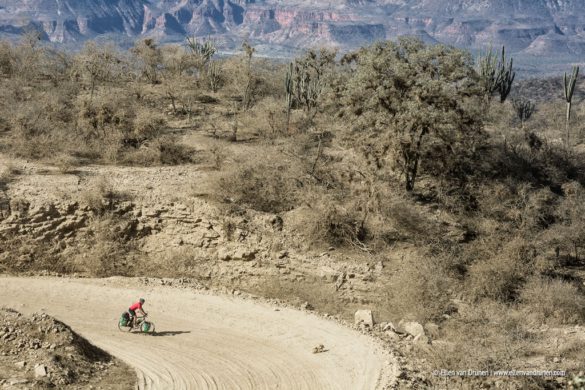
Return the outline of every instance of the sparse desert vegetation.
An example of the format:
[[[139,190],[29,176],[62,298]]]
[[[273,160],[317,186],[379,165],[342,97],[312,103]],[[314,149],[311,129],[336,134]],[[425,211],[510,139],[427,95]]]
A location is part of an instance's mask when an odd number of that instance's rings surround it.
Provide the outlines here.
[[[307,302],[320,311],[350,319],[356,309],[368,307],[379,323],[414,321],[424,325],[432,343],[410,343],[402,351],[411,362],[406,377],[421,386],[442,386],[451,379],[431,376],[433,370],[559,369],[574,377],[584,368],[585,316],[585,182],[582,79],[576,76],[569,117],[559,80],[518,80],[505,53],[494,52],[477,61],[464,51],[442,46],[427,46],[412,37],[376,44],[342,56],[329,50],[311,50],[290,64],[257,58],[252,46],[244,45],[241,54],[225,58],[218,56],[211,41],[188,40],[185,45],[160,46],[153,40],[140,41],[129,51],[90,42],[79,53],[65,53],[42,46],[29,34],[20,44],[0,43],[0,192],[0,272],[12,273],[45,271],[96,276],[122,275],[194,278],[210,286],[223,286],[299,303]],[[570,378],[469,378],[469,386],[491,381],[517,388],[562,388]]]

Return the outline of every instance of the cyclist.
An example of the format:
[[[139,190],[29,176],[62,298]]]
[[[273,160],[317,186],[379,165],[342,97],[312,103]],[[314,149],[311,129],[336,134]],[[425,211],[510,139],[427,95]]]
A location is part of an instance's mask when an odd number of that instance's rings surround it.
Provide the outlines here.
[[[138,310],[140,315],[145,316],[147,315],[143,308],[143,304],[145,303],[145,299],[140,297],[139,301],[133,304],[129,307],[128,312],[130,315],[131,326],[133,329],[136,325],[136,321],[137,313]]]

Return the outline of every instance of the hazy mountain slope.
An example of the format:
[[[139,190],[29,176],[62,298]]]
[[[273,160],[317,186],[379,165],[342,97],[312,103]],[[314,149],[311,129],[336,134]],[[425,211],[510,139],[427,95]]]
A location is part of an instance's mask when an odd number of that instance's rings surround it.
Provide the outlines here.
[[[105,33],[120,33],[128,35],[137,35],[141,33],[145,14],[145,1],[141,0],[30,0],[21,1],[0,0],[0,31],[7,33],[21,33],[31,28],[39,28],[43,30],[51,41],[65,42],[81,40]]]
[[[418,35],[430,42],[436,41],[471,48],[505,44],[511,51],[542,61],[557,61],[577,58],[585,53],[585,0],[359,0],[337,1],[217,0],[0,0],[0,34],[18,34],[34,25],[40,27],[50,40],[61,42],[81,41],[105,33],[122,34],[131,38],[153,36],[164,41],[181,40],[187,33],[201,36],[214,35],[226,48],[239,46],[243,39],[252,40],[256,45],[274,48],[294,48],[327,44],[346,49],[362,45],[366,43],[406,34]]]

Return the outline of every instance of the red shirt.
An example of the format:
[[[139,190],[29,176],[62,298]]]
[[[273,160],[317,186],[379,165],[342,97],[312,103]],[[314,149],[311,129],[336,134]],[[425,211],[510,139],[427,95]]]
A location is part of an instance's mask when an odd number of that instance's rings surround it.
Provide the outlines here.
[[[133,311],[135,311],[139,309],[142,310],[142,304],[139,302],[134,303],[132,306],[131,305],[129,309]]]

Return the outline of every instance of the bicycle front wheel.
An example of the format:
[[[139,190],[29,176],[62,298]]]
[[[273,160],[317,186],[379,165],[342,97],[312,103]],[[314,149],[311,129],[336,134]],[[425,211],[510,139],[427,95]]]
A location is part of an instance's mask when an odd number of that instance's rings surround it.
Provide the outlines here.
[[[147,321],[149,322],[144,322],[141,326],[141,330],[143,333],[150,334],[155,332],[155,325],[153,322]]]

